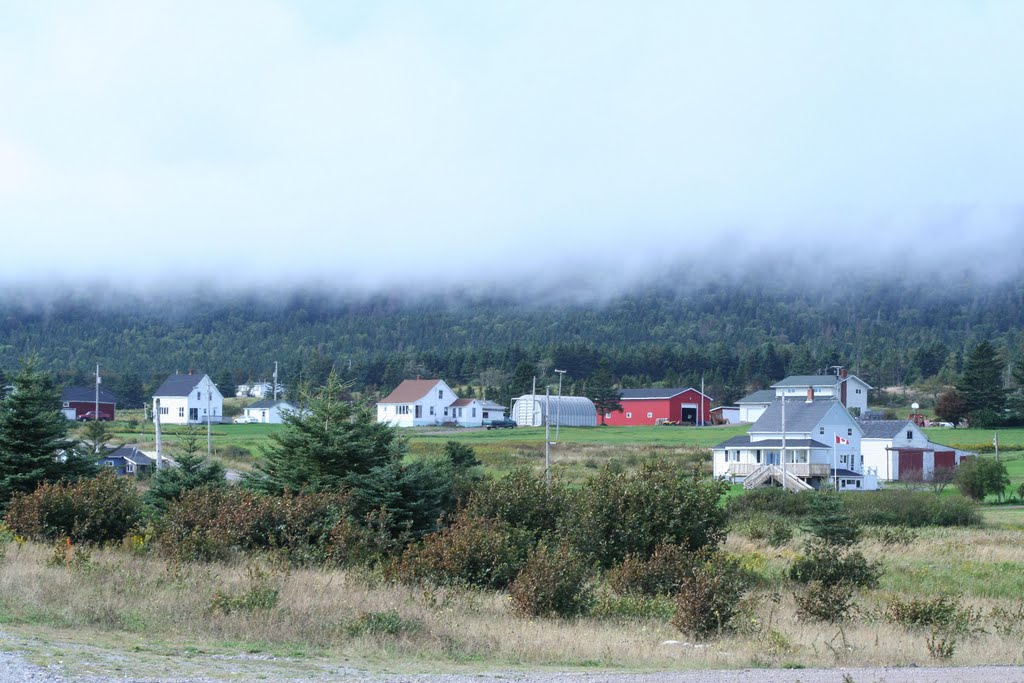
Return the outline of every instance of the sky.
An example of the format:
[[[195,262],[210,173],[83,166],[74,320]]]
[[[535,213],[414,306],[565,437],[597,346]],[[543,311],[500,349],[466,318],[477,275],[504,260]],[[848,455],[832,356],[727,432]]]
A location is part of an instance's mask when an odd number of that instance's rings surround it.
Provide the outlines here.
[[[1014,273],[1024,255],[1024,40],[1024,2],[982,0],[901,2],[573,2],[556,0],[387,2],[56,0],[0,3],[0,281],[9,286],[109,278],[166,292],[178,287],[298,285],[409,290],[552,277],[651,276],[690,263],[712,278],[779,258],[842,267],[972,268],[985,273]]]

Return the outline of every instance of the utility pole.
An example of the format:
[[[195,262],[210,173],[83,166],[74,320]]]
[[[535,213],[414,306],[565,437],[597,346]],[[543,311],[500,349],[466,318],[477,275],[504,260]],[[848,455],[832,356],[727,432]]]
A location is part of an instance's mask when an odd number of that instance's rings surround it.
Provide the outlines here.
[[[546,398],[544,414],[545,430],[545,477],[547,486],[549,489],[551,484],[550,465],[550,444],[551,446],[550,435],[549,405],[550,397],[550,384],[546,388]]]
[[[560,413],[562,393],[562,380],[567,370],[561,370],[555,369],[555,372],[559,374],[558,395],[558,403],[556,421],[556,435],[555,442],[559,442],[560,418]]]
[[[274,387],[273,390],[273,398],[276,405],[278,395],[278,363],[279,362],[275,361],[275,368],[273,376]]]
[[[530,426],[536,426],[535,424],[537,412],[538,412],[536,404],[536,376],[534,376],[533,379],[530,408]]]
[[[786,400],[785,395],[782,397],[781,432],[782,465],[783,479],[783,486],[784,490],[788,490],[786,463],[786,435],[785,412]]]
[[[99,413],[99,395],[101,379],[99,372],[100,367],[98,363],[96,366],[95,381],[95,392],[94,415],[94,421],[98,422],[100,418]],[[99,452],[99,440],[97,439],[94,448],[95,448],[94,452],[98,454]]]
[[[163,464],[161,444],[161,429],[160,416],[161,412],[160,405],[160,398],[155,398],[154,414],[155,436],[156,462],[156,469],[159,470],[163,468]]]
[[[212,457],[212,443],[211,420],[211,404],[212,384],[208,377],[207,392],[207,413],[206,411],[207,423],[208,449],[208,457]]]

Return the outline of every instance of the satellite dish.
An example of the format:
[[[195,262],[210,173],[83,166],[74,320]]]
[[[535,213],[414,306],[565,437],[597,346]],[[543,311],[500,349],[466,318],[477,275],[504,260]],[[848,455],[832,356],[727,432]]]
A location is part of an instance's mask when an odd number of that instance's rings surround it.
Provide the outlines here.
[[[917,402],[913,402],[911,408],[916,411],[917,410],[921,407],[919,405]]]

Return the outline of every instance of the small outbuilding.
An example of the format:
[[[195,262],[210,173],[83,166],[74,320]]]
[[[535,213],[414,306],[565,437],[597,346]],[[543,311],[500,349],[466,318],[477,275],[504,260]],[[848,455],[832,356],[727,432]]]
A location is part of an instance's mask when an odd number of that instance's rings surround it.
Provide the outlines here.
[[[549,425],[593,427],[597,425],[597,411],[594,403],[585,397],[567,396],[551,396],[549,400],[545,395],[535,394],[525,394],[514,400],[511,417],[519,426],[544,426],[546,418]]]
[[[653,425],[667,422],[684,424],[703,425],[710,423],[712,398],[693,388],[665,388],[661,389],[623,389],[620,393],[621,411],[607,412],[604,417],[604,424],[611,426],[626,426]]]
[[[264,399],[249,405],[244,408],[244,416],[259,423],[272,424],[280,424],[283,422],[282,417],[283,413],[296,411],[295,406],[283,400]]]
[[[97,410],[96,387],[70,387],[63,390],[61,398],[63,414],[70,420],[95,419],[96,415],[92,414]],[[115,395],[106,389],[100,388],[99,392],[98,413],[98,418],[103,421],[110,421],[116,419],[116,405],[117,399]]]

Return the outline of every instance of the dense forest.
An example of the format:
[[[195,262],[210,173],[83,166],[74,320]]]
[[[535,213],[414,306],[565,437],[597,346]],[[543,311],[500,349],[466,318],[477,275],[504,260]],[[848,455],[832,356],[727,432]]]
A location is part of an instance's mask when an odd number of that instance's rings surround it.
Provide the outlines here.
[[[373,397],[416,375],[442,377],[454,386],[502,401],[527,390],[535,373],[541,385],[555,379],[554,368],[567,370],[565,392],[581,394],[602,361],[620,386],[699,385],[702,376],[715,399],[728,403],[787,374],[817,372],[831,365],[844,365],[876,387],[921,382],[946,383],[961,371],[965,352],[982,340],[990,340],[1011,365],[1024,353],[1024,279],[982,284],[965,279],[939,282],[879,280],[839,288],[794,286],[749,282],[710,284],[693,289],[641,288],[610,299],[541,304],[508,295],[425,296],[377,295],[347,298],[323,292],[299,291],[270,303],[253,294],[209,297],[190,296],[171,302],[136,297],[99,305],[78,293],[29,304],[10,295],[0,301],[0,371],[10,373],[26,355],[34,353],[64,384],[89,383],[94,364],[100,363],[107,383],[127,404],[139,403],[169,372],[193,370],[209,373],[220,386],[270,377],[275,360],[280,362],[283,383],[322,382],[333,366],[362,395]]]

